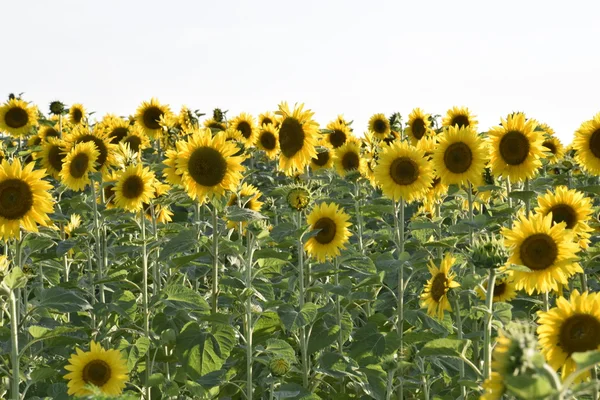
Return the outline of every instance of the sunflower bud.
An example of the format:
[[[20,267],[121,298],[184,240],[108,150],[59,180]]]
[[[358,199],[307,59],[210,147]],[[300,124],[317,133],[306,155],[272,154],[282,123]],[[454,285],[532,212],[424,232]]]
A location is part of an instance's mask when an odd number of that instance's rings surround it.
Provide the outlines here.
[[[483,178],[486,185],[493,185],[495,184],[495,180],[493,174],[492,176],[491,169],[488,167],[487,166],[484,170],[483,174]]]
[[[311,195],[309,191],[303,187],[300,186],[292,188],[287,195],[286,200],[289,206],[294,210],[301,211],[307,208],[310,203]]]
[[[14,93],[10,93],[8,96],[8,100],[11,101],[9,100],[14,100],[16,97]]]
[[[50,113],[54,115],[60,115],[64,114],[65,110],[65,104],[59,101],[53,101],[50,103],[49,110],[50,108]]]
[[[213,119],[217,122],[222,122],[224,118],[224,114],[225,114],[221,109],[217,108],[216,107],[213,111]]]
[[[271,373],[275,376],[283,376],[289,372],[291,366],[289,361],[283,358],[275,358],[270,361],[269,367],[271,371]]]
[[[502,243],[495,238],[490,238],[486,235],[475,244],[472,251],[472,262],[477,266],[484,268],[497,268],[505,264],[508,257],[507,251]]]

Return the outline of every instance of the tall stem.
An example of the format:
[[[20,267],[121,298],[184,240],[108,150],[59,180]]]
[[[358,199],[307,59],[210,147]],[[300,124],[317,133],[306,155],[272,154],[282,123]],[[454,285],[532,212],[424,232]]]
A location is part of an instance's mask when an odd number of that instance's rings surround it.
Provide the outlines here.
[[[297,245],[298,247],[298,270],[299,296],[299,304],[300,310],[303,308],[305,300],[304,263],[304,250],[302,241],[302,237],[299,237]],[[304,326],[300,328],[300,341],[302,365],[302,370],[303,386],[308,389],[309,367],[308,362],[307,345],[306,330]],[[299,229],[302,227],[302,212],[297,212],[297,225]]]
[[[148,292],[148,259],[146,237],[146,228],[144,210],[142,209],[140,213],[141,227],[142,253],[143,290],[142,294],[144,317],[144,337],[150,341],[150,324]],[[145,384],[145,394],[147,400],[151,400],[151,388],[149,385],[149,379],[151,374],[150,367],[150,353],[149,349],[146,353]]]
[[[528,196],[525,201],[526,211],[526,216],[529,217],[530,212],[531,208],[530,203],[530,199]],[[525,191],[529,191],[530,189],[530,182],[528,178],[525,181],[524,185],[524,189]]]
[[[462,341],[463,338],[462,321],[460,313],[460,306],[458,296],[455,296],[455,312],[457,328],[457,338]],[[465,377],[465,367],[464,362],[465,361],[461,360],[459,366],[459,372],[461,381],[463,381]],[[466,387],[464,384],[461,384],[461,391],[462,399],[465,400],[467,399],[466,394],[467,396]]]
[[[252,269],[253,261],[254,243],[250,229],[247,229],[247,258],[245,283],[247,296],[245,309],[246,317],[246,330],[245,334],[246,340],[247,376],[246,391],[246,396],[247,400],[252,400],[253,396],[253,343],[252,338],[253,332],[252,309]]]
[[[358,179],[355,183],[355,211],[357,223],[359,251],[364,254],[363,235],[363,224],[362,217],[360,209],[360,184]]]
[[[402,362],[404,357],[403,338],[404,303],[404,273],[403,262],[399,262],[397,297],[397,323],[396,327],[400,342],[399,353],[399,361]],[[400,201],[395,203],[394,218],[394,222],[397,245],[398,259],[401,260],[404,249],[405,222],[404,219],[405,204],[404,199],[400,199]],[[399,385],[398,399],[403,400],[403,382],[402,371],[399,375],[400,382]]]
[[[102,280],[104,274],[102,249],[101,240],[101,231],[98,211],[97,202],[97,197],[96,193],[95,182],[92,178],[90,184],[92,195],[93,214],[94,224],[94,235],[96,251],[97,269],[97,280]],[[100,302],[105,304],[104,284],[100,282],[99,288]]]
[[[486,307],[487,311],[485,323],[484,340],[484,372],[483,370],[484,380],[487,379],[491,376],[491,361],[492,357],[491,340],[492,326],[493,298],[496,276],[495,268],[490,268],[488,278],[486,298]]]
[[[17,302],[15,294],[15,289],[11,289],[9,293],[9,304],[11,320],[11,363],[12,365],[11,394],[13,400],[19,400],[20,398],[19,386],[20,380],[19,355],[18,338],[18,325],[19,325],[17,309]]]
[[[473,214],[474,216],[473,207],[473,192],[472,194],[473,188],[471,183],[470,180],[468,186],[467,190],[469,214],[469,221],[471,224],[469,227],[469,245],[472,246],[473,244],[474,237],[473,232]],[[475,272],[474,269],[475,268],[473,265],[473,272]]]
[[[211,299],[212,307],[212,314],[216,314],[218,309],[219,281],[219,266],[218,259],[219,255],[218,250],[219,241],[218,224],[218,211],[214,203],[211,208],[212,222],[212,251],[213,255],[212,272],[212,295]]]

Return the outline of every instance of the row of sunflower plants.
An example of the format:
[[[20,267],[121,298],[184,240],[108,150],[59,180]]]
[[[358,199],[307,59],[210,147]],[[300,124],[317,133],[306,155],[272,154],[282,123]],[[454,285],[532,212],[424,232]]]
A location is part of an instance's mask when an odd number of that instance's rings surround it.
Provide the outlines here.
[[[108,114],[98,120],[80,104],[50,103],[48,115],[13,93],[0,107],[0,130],[4,133],[0,155],[0,235],[4,241],[0,258],[0,397],[10,399],[124,398],[165,399],[502,399],[598,399],[599,388],[596,366],[600,359],[599,233],[600,113],[582,124],[566,148],[548,125],[515,111],[482,133],[469,108],[453,107],[442,117],[415,108],[404,122],[400,114],[373,114],[364,132],[356,133],[352,122],[339,115],[322,129],[305,106],[281,103],[275,112],[227,117],[228,112],[216,108],[209,116],[183,106],[178,114],[155,99],[142,103],[133,116]]]

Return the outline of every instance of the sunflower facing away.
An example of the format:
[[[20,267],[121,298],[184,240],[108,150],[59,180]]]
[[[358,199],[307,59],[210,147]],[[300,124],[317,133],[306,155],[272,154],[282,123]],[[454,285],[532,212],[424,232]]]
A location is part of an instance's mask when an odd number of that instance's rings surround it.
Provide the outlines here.
[[[508,119],[501,119],[501,126],[492,127],[489,132],[489,136],[491,147],[491,168],[494,175],[508,177],[513,182],[519,182],[535,176],[538,168],[542,165],[540,158],[543,156],[543,149],[542,144],[544,139],[541,131],[536,131],[536,122],[533,120],[526,121],[523,113],[517,113],[508,116]]]
[[[213,137],[210,129],[203,129],[190,136],[187,142],[178,142],[178,151],[176,165],[176,173],[182,176],[182,183],[188,194],[193,199],[202,202],[208,197],[214,196],[219,197],[223,195],[225,191],[234,189],[241,179],[244,168],[242,164],[244,157],[235,155],[240,150],[234,142],[227,141],[225,132],[219,132]]]
[[[96,172],[95,163],[100,154],[93,142],[82,142],[75,145],[68,153],[64,159],[61,171],[59,175],[63,184],[72,190],[77,191],[82,191],[90,183],[89,172]]]
[[[136,121],[143,133],[152,138],[160,136],[162,129],[159,122],[161,118],[166,114],[171,114],[170,108],[168,106],[160,104],[157,99],[153,98],[148,102],[146,101],[141,104],[137,110],[136,115]]]
[[[234,193],[231,195],[228,201],[227,206],[238,206],[238,199],[241,203],[240,206],[243,208],[255,211],[260,212],[261,208],[264,203],[258,199],[263,195],[256,187],[250,184],[243,183],[239,193],[240,198],[238,198],[238,194]],[[239,227],[239,223],[232,221],[228,221],[227,226],[228,229],[234,229]],[[244,221],[242,224],[242,228],[246,228],[247,222]]]
[[[583,123],[575,133],[572,146],[575,151],[575,159],[582,168],[589,173],[596,176],[600,175],[600,113],[598,113],[590,120]]]
[[[409,114],[409,118],[405,130],[405,132],[410,141],[412,145],[417,145],[421,140],[423,138],[430,134],[430,114],[425,114],[420,108],[416,108]]]
[[[482,139],[472,129],[466,128],[461,128],[454,126],[450,126],[443,134],[439,140],[439,143],[433,155],[433,162],[437,173],[445,185],[456,184],[461,185],[469,182],[478,187],[482,182],[482,174],[487,161],[487,155],[486,146]]]
[[[33,106],[29,106],[25,101],[18,99],[11,99],[0,107],[0,132],[3,132],[15,137],[25,136],[30,132],[31,128],[38,125],[37,116],[37,108]]]
[[[65,150],[64,142],[58,138],[50,137],[42,146],[39,156],[42,165],[50,175],[57,179],[58,179],[66,155]]]
[[[323,142],[325,145],[333,149],[336,149],[342,146],[352,137],[352,133],[350,129],[346,124],[339,121],[340,120],[336,120],[331,122],[327,125],[327,129],[331,131],[330,133],[326,134],[326,138]]]
[[[257,147],[265,152],[265,155],[271,160],[275,159],[279,151],[279,134],[277,128],[271,123],[267,124],[261,124],[261,125],[258,131],[258,137],[256,143]]]
[[[373,115],[370,119],[368,125],[369,131],[372,132],[375,138],[382,140],[387,138],[391,132],[390,122],[383,113],[379,113]]]
[[[361,156],[360,143],[357,139],[348,140],[344,145],[339,147],[334,151],[335,155],[335,159],[334,162],[336,170],[339,176],[343,178],[348,174],[352,172],[358,172],[362,175],[366,166],[365,161]]]
[[[238,136],[242,142],[246,147],[250,147],[254,145],[257,137],[258,133],[257,127],[254,118],[250,114],[242,113],[230,121],[229,129],[236,131],[238,134]]]
[[[340,250],[345,249],[345,245],[348,241],[351,234],[349,230],[351,223],[349,222],[350,216],[343,211],[337,204],[333,203],[328,204],[322,203],[314,208],[307,217],[307,221],[312,231],[319,230],[319,233],[312,237],[306,242],[304,247],[308,254],[313,257],[322,262],[340,255]]]
[[[448,110],[442,121],[442,126],[445,127],[456,126],[457,124],[459,128],[470,128],[476,131],[477,129],[478,122],[475,116],[471,113],[467,107],[458,107],[454,106],[453,108]]]
[[[63,377],[69,380],[68,385],[68,395],[84,396],[92,393],[84,387],[89,384],[99,388],[103,394],[114,396],[121,394],[125,386],[128,376],[126,361],[122,358],[121,353],[117,350],[112,349],[108,350],[103,349],[98,343],[92,341],[90,347],[90,351],[85,352],[76,347],[76,354],[72,354],[69,360],[69,365],[65,366],[65,369],[70,372]]]
[[[431,261],[429,266],[429,270],[431,274],[431,279],[429,279],[421,295],[421,307],[427,307],[427,314],[438,319],[443,319],[444,311],[453,311],[448,299],[447,294],[449,290],[461,286],[458,282],[454,281],[454,273],[449,271],[456,260],[452,254],[446,253],[441,263],[439,268]]]
[[[538,197],[538,206],[534,211],[544,216],[551,214],[553,223],[565,222],[567,229],[571,229],[580,239],[580,244],[584,250],[588,247],[589,240],[587,240],[590,236],[589,232],[594,231],[588,224],[591,218],[593,212],[591,199],[584,196],[584,194],[574,189],[570,190],[565,186],[557,186],[553,194],[550,190],[544,195]]]
[[[375,179],[382,189],[384,195],[395,201],[399,201],[402,198],[408,202],[420,199],[424,197],[427,191],[431,186],[434,175],[431,165],[427,161],[423,151],[411,146],[404,142],[396,142],[385,148],[379,156],[379,161],[374,170]]]
[[[147,167],[143,168],[141,164],[130,165],[121,173],[116,182],[114,190],[115,194],[115,202],[117,206],[131,212],[136,212],[140,210],[144,203],[148,204],[154,196],[155,189],[154,187],[155,175]]]
[[[50,219],[47,214],[53,212],[53,200],[49,192],[52,188],[51,184],[44,180],[45,174],[43,170],[34,170],[34,163],[29,163],[23,169],[20,160],[16,159],[10,164],[7,160],[3,160],[0,166],[0,237],[6,240],[19,237],[20,226],[27,231],[38,232],[37,225],[48,226]]]
[[[493,302],[508,302],[515,298],[517,293],[513,279],[508,277],[500,278],[495,280],[495,284],[493,290]],[[486,293],[478,287],[476,291],[480,299],[485,301],[486,297]],[[487,280],[483,283],[483,287],[487,290],[488,289],[487,284],[488,286]]]
[[[580,247],[573,240],[573,234],[565,229],[566,224],[562,223],[553,225],[551,215],[544,216],[540,214],[536,214],[528,218],[522,213],[511,229],[503,228],[502,232],[506,247],[510,249],[510,255],[505,268],[509,268],[511,264],[524,265],[532,271],[511,270],[508,272],[512,275],[517,290],[524,289],[530,296],[533,292],[544,293],[559,289],[559,284],[567,284],[570,277],[579,272],[584,272],[578,263],[576,254]]]
[[[294,106],[294,111],[290,111],[286,102],[282,102],[276,114],[281,115],[281,124],[279,132],[279,142],[281,151],[279,161],[279,168],[285,173],[289,175],[297,171],[302,171],[317,154],[315,148],[317,141],[318,123],[312,119],[314,113],[309,110],[303,110],[304,104]]]
[[[538,333],[541,350],[549,365],[556,370],[560,370],[563,379],[576,370],[576,365],[571,356],[574,352],[584,352],[592,350],[600,350],[600,294],[584,292],[580,294],[577,290],[573,290],[568,300],[560,296],[556,301],[556,306],[547,312],[539,312],[537,333]],[[576,381],[581,381],[590,376],[589,372],[581,375]]]

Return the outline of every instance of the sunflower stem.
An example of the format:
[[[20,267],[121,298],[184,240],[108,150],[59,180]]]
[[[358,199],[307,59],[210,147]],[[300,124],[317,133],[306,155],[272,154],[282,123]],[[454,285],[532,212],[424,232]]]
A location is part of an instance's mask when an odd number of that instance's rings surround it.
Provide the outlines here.
[[[355,198],[354,196],[355,204],[355,210],[357,223],[359,251],[364,255],[363,234],[363,222],[361,213],[360,208],[361,207],[360,200],[360,181],[356,179],[355,186]]]
[[[20,380],[18,338],[18,324],[17,302],[15,294],[15,289],[11,289],[9,293],[9,310],[11,318],[11,362],[12,366],[11,387],[11,395],[13,400],[19,400],[20,398],[19,386]]]
[[[491,339],[493,315],[493,298],[496,276],[496,272],[495,268],[490,268],[489,271],[486,295],[486,306],[487,312],[485,320],[484,343],[484,380],[489,378],[491,375],[491,358],[492,352]]]
[[[460,310],[459,297],[455,295],[454,299],[455,305],[455,312],[457,328],[457,336],[458,340],[462,340],[463,338],[462,319],[460,314]],[[461,359],[459,366],[459,372],[461,381],[464,381],[465,375],[465,362]],[[461,383],[460,385],[461,389],[461,399],[466,400],[467,398],[467,391],[465,385]]]
[[[341,325],[342,326],[341,320],[342,318],[341,307],[340,296],[336,294],[335,296],[336,310],[336,315],[337,323],[340,328],[338,332],[338,336],[337,340],[338,344],[338,350],[340,355],[343,356],[343,341]],[[339,286],[339,261],[336,256],[333,261],[334,265],[334,278],[336,287]]]
[[[473,192],[472,194],[473,188],[472,184],[469,180],[469,182],[467,190],[468,207],[469,215],[469,221],[471,224],[469,227],[469,245],[472,246],[473,244],[474,238],[473,225]],[[473,272],[475,272],[475,268],[473,264]]]
[[[252,400],[253,396],[253,346],[252,338],[253,332],[252,309],[252,271],[254,247],[254,241],[250,229],[247,229],[247,256],[245,284],[246,288],[246,302],[245,306],[246,320],[246,330],[245,334],[246,342],[246,356],[247,372],[246,397],[248,400]]]
[[[299,296],[299,307],[301,311],[305,301],[304,269],[304,251],[302,239],[302,236],[300,236],[297,243],[298,249],[298,270]],[[300,341],[302,365],[302,376],[304,388],[308,389],[309,377],[309,370],[307,348],[306,328],[303,325],[300,329]],[[299,229],[302,227],[302,213],[301,211],[297,213],[297,225]]]
[[[394,370],[392,370],[387,372],[387,376],[386,395],[386,400],[390,400],[393,393],[393,388],[394,388],[393,384],[394,378]]]
[[[103,264],[102,247],[100,238],[101,236],[101,231],[97,203],[97,197],[94,178],[90,178],[91,182],[90,183],[92,197],[91,201],[93,206],[94,232],[95,245],[96,249],[97,271],[97,280],[102,280],[104,273]],[[104,284],[100,282],[99,287],[100,302],[105,304]]]
[[[550,293],[546,292],[544,293],[543,294],[543,299],[544,307],[544,311],[547,312],[549,311],[549,294]]]
[[[404,222],[405,203],[402,197],[399,202],[395,202],[394,219],[394,223],[397,243],[398,259],[400,261],[398,274],[397,317],[397,322],[396,327],[400,343],[398,360],[401,364],[403,360],[404,349],[403,344],[403,331],[404,309],[404,273],[402,257],[404,250],[405,220]],[[403,381],[402,374],[399,374],[399,384],[398,399],[403,400]]]
[[[212,314],[216,314],[218,309],[219,279],[219,270],[218,259],[219,255],[218,250],[219,243],[218,232],[218,211],[214,203],[211,208],[212,224],[212,253],[213,257],[212,264],[212,293],[211,298]]]
[[[510,208],[512,208],[513,204],[512,203],[512,198],[510,197],[511,191],[510,177],[506,177],[505,183],[506,187],[508,202]]]
[[[528,196],[525,201],[526,211],[526,215],[528,218],[531,210],[530,199]],[[530,183],[529,178],[526,178],[524,185],[524,189],[525,191],[529,191],[530,189]]]
[[[142,246],[142,265],[143,281],[142,296],[144,316],[144,336],[150,343],[150,322],[148,292],[148,258],[146,238],[146,227],[144,211],[143,208],[140,212],[140,217],[141,221],[140,223]],[[149,385],[149,379],[151,374],[150,359],[150,353],[149,349],[146,353],[145,380],[145,384],[144,388],[145,394],[147,400],[151,400],[151,388]]]

